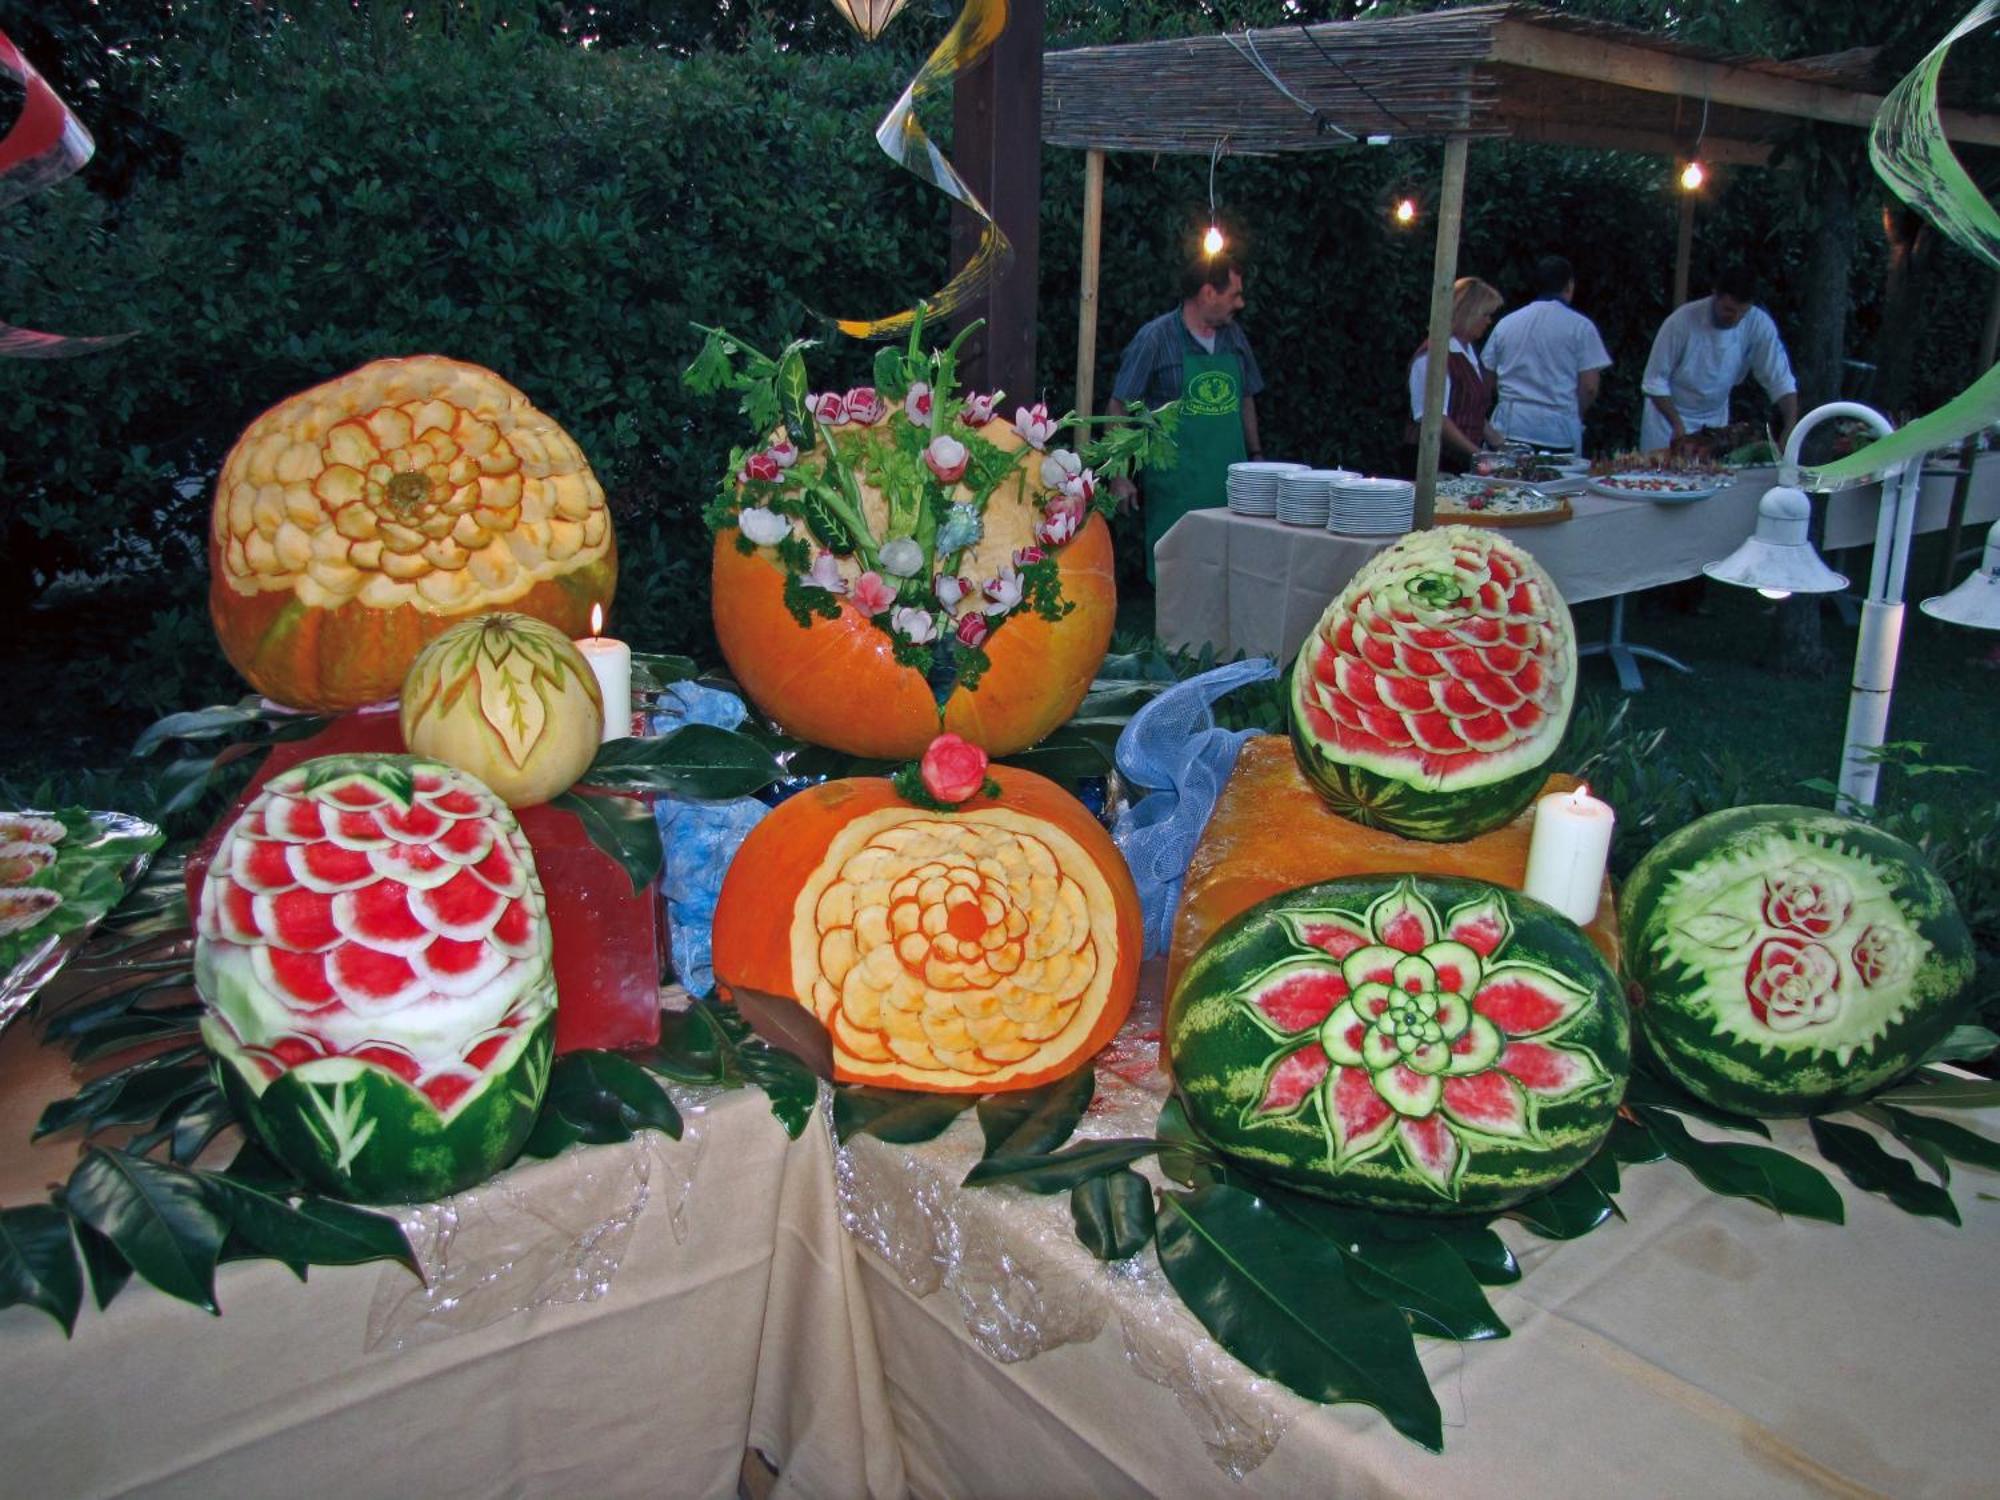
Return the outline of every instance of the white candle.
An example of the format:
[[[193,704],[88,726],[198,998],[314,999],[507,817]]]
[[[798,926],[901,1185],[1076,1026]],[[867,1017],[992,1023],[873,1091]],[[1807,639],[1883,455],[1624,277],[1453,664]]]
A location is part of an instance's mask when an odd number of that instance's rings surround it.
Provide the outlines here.
[[[592,636],[575,640],[598,683],[603,703],[603,720],[601,743],[630,736],[632,712],[631,693],[632,656],[630,647],[622,641],[602,636],[602,605],[592,605]]]
[[[1557,793],[1539,799],[1528,858],[1524,893],[1557,909],[1581,926],[1590,923],[1597,915],[1615,820],[1612,808],[1580,786],[1573,793]]]

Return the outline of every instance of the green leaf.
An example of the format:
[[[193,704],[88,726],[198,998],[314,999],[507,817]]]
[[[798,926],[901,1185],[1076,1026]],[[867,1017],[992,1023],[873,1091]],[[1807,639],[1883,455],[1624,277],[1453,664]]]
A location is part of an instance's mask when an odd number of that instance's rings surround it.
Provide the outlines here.
[[[1614,1123],[1608,1139],[1608,1145],[1620,1162],[1629,1165],[1650,1163],[1665,1159],[1665,1152],[1647,1126],[1633,1119],[1629,1119],[1621,1115]]]
[[[991,1094],[980,1100],[976,1110],[985,1141],[984,1157],[1038,1155],[1050,1152],[1067,1142],[1094,1096],[1095,1070],[1086,1066],[1063,1078],[1037,1089]]]
[[[895,1144],[915,1144],[928,1141],[943,1133],[964,1111],[974,1106],[977,1096],[932,1094],[854,1086],[839,1086],[833,1090],[833,1114],[837,1138],[843,1144],[859,1132]]]
[[[1597,1228],[1614,1213],[1615,1207],[1603,1191],[1580,1171],[1549,1189],[1505,1211],[1507,1216],[1517,1219],[1545,1238],[1564,1240],[1577,1238]]]
[[[133,746],[132,756],[142,757],[169,741],[196,741],[217,739],[237,734],[244,730],[271,722],[274,711],[258,706],[258,700],[250,699],[244,704],[219,705],[167,715],[146,728]]]
[[[785,770],[767,748],[751,735],[706,724],[689,724],[661,738],[623,738],[605,742],[579,784],[606,789],[669,793],[685,797],[714,800],[747,796],[786,777]]]
[[[1477,1281],[1486,1286],[1514,1284],[1521,1279],[1522,1271],[1512,1252],[1496,1232],[1482,1224],[1440,1223],[1435,1230],[1436,1236],[1460,1258]]]
[[[773,1114],[791,1139],[798,1139],[818,1107],[819,1077],[800,1059],[758,1037],[738,1011],[706,1000],[696,1007],[705,1010],[729,1046],[733,1073],[764,1091]]]
[[[1673,1110],[1727,1129],[1744,1131],[1769,1139],[1769,1129],[1761,1120],[1720,1110],[1697,1098],[1677,1084],[1652,1072],[1635,1070],[1629,1081],[1624,1103],[1630,1107],[1647,1106]]]
[[[1910,1214],[1939,1218],[1956,1225],[1962,1221],[1950,1194],[1942,1186],[1922,1180],[1909,1162],[1887,1152],[1874,1136],[1862,1129],[1815,1117],[1808,1122],[1815,1142],[1822,1155],[1862,1190],[1881,1194]]]
[[[105,1310],[128,1282],[132,1273],[131,1265],[105,1237],[81,1221],[72,1219],[72,1224],[95,1304],[100,1311]]]
[[[1899,1139],[1914,1149],[1920,1141],[1954,1159],[1995,1172],[2000,1172],[2000,1142],[1945,1120],[1936,1119],[1879,1102],[1864,1109],[1864,1113],[1877,1114]]]
[[[190,1004],[155,1010],[132,1010],[86,1032],[71,1049],[72,1061],[78,1063],[92,1062],[112,1053],[147,1043],[196,1035],[203,1010],[201,1004]]]
[[[208,1095],[195,1097],[182,1107],[172,1123],[170,1157],[177,1164],[190,1165],[221,1131],[238,1122],[223,1090],[213,1089]]]
[[[1608,1141],[1583,1165],[1582,1173],[1612,1204],[1613,1212],[1623,1216],[1616,1203],[1614,1195],[1620,1190],[1620,1177],[1618,1160]]]
[[[1135,1255],[1151,1241],[1156,1227],[1152,1187],[1143,1177],[1127,1168],[1080,1182],[1071,1191],[1071,1211],[1077,1239],[1099,1260],[1121,1261]]]
[[[735,1083],[730,1070],[729,1040],[721,1029],[710,1006],[697,1002],[683,1010],[663,1012],[659,1045],[634,1057],[641,1065],[688,1085],[727,1085]]]
[[[1771,1147],[1703,1142],[1692,1136],[1677,1116],[1643,1106],[1637,1112],[1666,1154],[1688,1168],[1702,1184],[1720,1195],[1748,1198],[1781,1212],[1832,1223],[1844,1223],[1844,1204],[1832,1183],[1813,1167]]]
[[[1983,1060],[2000,1047],[2000,1035],[1982,1026],[1974,1025],[1961,1025],[1955,1027],[1928,1051],[1920,1061],[1927,1064],[1933,1063]]]
[[[212,1085],[204,1048],[197,1045],[169,1050],[92,1081],[72,1097],[52,1102],[44,1109],[31,1138],[37,1140],[81,1124],[86,1134],[110,1125],[150,1123],[179,1100]]]
[[[1874,1102],[1928,1108],[1977,1109],[2000,1105],[2000,1083],[1983,1079],[1963,1078],[1929,1069],[1923,1069],[1899,1086],[1874,1096]]]
[[[1355,1287],[1339,1249],[1254,1196],[1220,1183],[1188,1192],[1168,1192],[1157,1233],[1158,1260],[1183,1302],[1217,1341],[1244,1364],[1316,1402],[1362,1402],[1381,1411],[1395,1429],[1434,1452],[1442,1451],[1441,1414],[1417,1357],[1410,1330],[1400,1309]]]
[[[522,1149],[524,1155],[540,1159],[547,1159],[555,1157],[582,1139],[582,1129],[546,1105],[539,1113]]]
[[[578,1130],[577,1138],[592,1144],[625,1141],[642,1127],[652,1127],[677,1140],[681,1138],[683,1126],[679,1112],[659,1084],[641,1066],[618,1053],[584,1049],[557,1058],[551,1068],[543,1109],[559,1115]]]
[[[216,1212],[200,1179],[190,1172],[110,1148],[91,1146],[63,1189],[66,1204],[75,1216],[105,1236],[140,1276],[165,1293],[215,1313],[214,1272],[228,1223]]]
[[[209,1186],[234,1230],[259,1252],[290,1264],[353,1265],[380,1260],[394,1260],[421,1276],[421,1269],[399,1222],[388,1215],[318,1196],[306,1196],[294,1203],[289,1195],[235,1179],[223,1173],[202,1172],[195,1174]]]
[[[552,798],[548,804],[576,815],[590,841],[624,868],[636,895],[659,877],[665,856],[658,826],[649,808],[634,798],[623,796],[592,797],[569,791]]]
[[[1163,1145],[1158,1158],[1161,1169],[1168,1178],[1185,1186],[1194,1186],[1201,1181],[1214,1179],[1202,1177],[1204,1167],[1213,1159],[1212,1150],[1190,1123],[1179,1095],[1170,1095],[1163,1105],[1156,1124],[1156,1133]]]
[[[69,1217],[51,1204],[36,1204],[0,1210],[0,1306],[29,1305],[45,1311],[71,1336],[82,1300],[83,1280],[71,1234]]]
[[[1090,1141],[1056,1153],[987,1157],[976,1163],[962,1182],[963,1187],[1008,1185],[1041,1195],[1065,1191],[1090,1178],[1105,1175],[1156,1152],[1162,1143],[1152,1138],[1112,1138]]]

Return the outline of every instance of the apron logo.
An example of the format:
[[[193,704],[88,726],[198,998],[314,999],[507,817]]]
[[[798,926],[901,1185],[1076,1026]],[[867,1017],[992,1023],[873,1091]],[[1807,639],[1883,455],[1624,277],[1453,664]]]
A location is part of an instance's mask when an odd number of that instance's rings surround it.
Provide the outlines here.
[[[1184,409],[1189,415],[1216,416],[1234,414],[1239,408],[1237,379],[1232,375],[1220,370],[1209,370],[1196,375],[1188,385],[1184,401]]]

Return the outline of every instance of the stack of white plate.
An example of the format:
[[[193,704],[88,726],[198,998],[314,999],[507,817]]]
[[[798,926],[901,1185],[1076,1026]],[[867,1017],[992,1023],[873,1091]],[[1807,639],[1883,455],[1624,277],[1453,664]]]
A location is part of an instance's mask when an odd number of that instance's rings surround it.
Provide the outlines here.
[[[1406,480],[1377,478],[1351,478],[1329,484],[1329,516],[1326,524],[1329,531],[1350,535],[1400,535],[1410,530],[1414,517],[1414,484]]]
[[[1271,517],[1277,514],[1279,481],[1283,476],[1304,471],[1305,465],[1291,462],[1248,461],[1230,464],[1226,480],[1227,505],[1231,511],[1252,516]]]
[[[1330,485],[1360,477],[1348,471],[1307,469],[1279,476],[1276,517],[1283,524],[1325,528],[1330,514]]]

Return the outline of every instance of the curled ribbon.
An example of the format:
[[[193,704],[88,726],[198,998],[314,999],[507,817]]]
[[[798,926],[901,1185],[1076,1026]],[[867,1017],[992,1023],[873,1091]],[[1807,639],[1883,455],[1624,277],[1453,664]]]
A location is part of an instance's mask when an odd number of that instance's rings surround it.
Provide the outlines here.
[[[1008,17],[1007,0],[968,0],[956,20],[877,128],[874,137],[884,152],[905,169],[967,207],[984,221],[979,248],[942,289],[923,302],[928,320],[942,319],[976,296],[1012,263],[1012,247],[989,211],[925,133],[916,116],[918,102],[980,59],[1004,31]],[[859,339],[885,339],[906,331],[914,321],[915,307],[880,319],[836,319],[840,331]]]
[[[0,68],[18,80],[26,92],[25,103],[12,129],[0,141],[0,208],[4,208],[75,173],[94,153],[94,142],[86,129],[4,33],[0,33]],[[90,337],[71,337],[27,329],[0,322],[0,357],[29,358],[62,358],[90,352],[131,337],[131,333]]]

